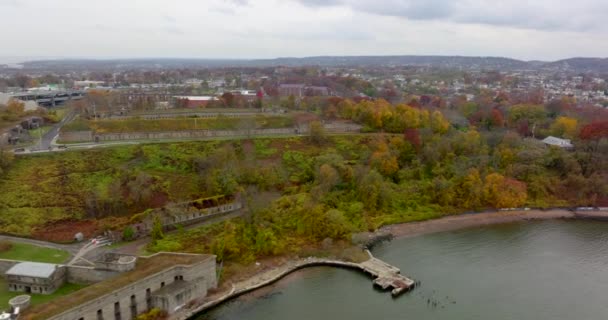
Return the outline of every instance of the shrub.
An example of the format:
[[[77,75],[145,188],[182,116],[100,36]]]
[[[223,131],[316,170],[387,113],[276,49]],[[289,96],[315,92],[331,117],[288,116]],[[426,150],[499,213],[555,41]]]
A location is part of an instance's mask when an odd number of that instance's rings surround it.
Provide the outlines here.
[[[0,252],[6,252],[11,250],[12,249],[13,245],[11,242],[7,241],[0,241]]]
[[[128,241],[130,241],[134,240],[135,236],[135,231],[132,226],[127,226],[123,231],[123,240]]]
[[[152,309],[146,313],[137,316],[136,320],[162,320],[167,319],[167,315],[168,316],[166,312],[157,308]]]

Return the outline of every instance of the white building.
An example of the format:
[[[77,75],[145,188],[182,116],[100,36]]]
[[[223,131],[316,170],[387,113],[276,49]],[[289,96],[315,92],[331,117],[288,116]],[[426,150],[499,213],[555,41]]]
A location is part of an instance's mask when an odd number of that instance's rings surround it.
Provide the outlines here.
[[[548,137],[541,141],[548,145],[564,148],[572,148],[573,146],[570,139],[563,139],[551,136]]]

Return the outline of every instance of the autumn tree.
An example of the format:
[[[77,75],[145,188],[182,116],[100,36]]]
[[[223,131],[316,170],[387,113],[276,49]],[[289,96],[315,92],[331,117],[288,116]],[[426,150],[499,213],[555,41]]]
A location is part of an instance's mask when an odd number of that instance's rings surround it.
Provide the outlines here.
[[[520,132],[520,134],[527,135],[532,135],[534,138],[535,134],[537,125],[542,121],[546,119],[547,115],[544,105],[522,104],[513,106],[509,110],[509,121],[512,126],[519,127],[519,129],[527,128],[526,132]]]
[[[466,175],[459,181],[456,196],[459,202],[459,206],[462,208],[471,209],[477,209],[481,208],[482,204],[480,195],[483,189],[483,183],[480,174],[478,170],[474,168],[469,170],[468,174]]]
[[[526,203],[527,197],[527,191],[526,184],[517,180],[505,177],[502,175],[497,173],[493,173],[486,176],[483,192],[483,196],[487,204],[495,208],[506,208],[521,207]]]
[[[14,154],[0,147],[0,175],[1,177],[8,168],[9,168],[12,163],[14,159]]]
[[[432,129],[434,133],[443,134],[445,134],[448,130],[450,125],[449,123],[444,117],[442,113],[438,111],[434,111],[431,115],[430,117],[430,121],[431,129]]]
[[[326,135],[324,125],[319,121],[314,121],[310,123],[309,130],[309,137],[311,141],[312,142],[318,145],[322,144],[326,139]]]
[[[560,137],[564,137],[572,139],[576,136],[578,127],[578,123],[577,119],[572,118],[564,116],[559,116],[554,122],[551,126],[550,129],[551,134]]]
[[[159,215],[155,215],[153,219],[152,229],[150,235],[152,239],[153,243],[164,238],[164,231],[161,219]]]
[[[6,107],[7,111],[11,113],[17,115],[19,115],[23,114],[25,110],[25,106],[24,102],[14,99],[10,99]]]
[[[584,140],[598,140],[604,138],[608,138],[608,121],[596,121],[587,125],[582,128],[580,134],[580,138]]]

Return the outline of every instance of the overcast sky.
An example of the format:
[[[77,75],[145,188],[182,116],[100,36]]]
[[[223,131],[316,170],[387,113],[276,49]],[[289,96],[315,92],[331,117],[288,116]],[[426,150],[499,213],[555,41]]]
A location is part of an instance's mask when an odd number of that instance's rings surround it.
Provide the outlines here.
[[[0,37],[2,41],[0,57],[76,57],[107,58],[164,57],[214,58],[250,58],[297,57],[323,55],[454,55],[501,56],[517,58],[550,60],[576,56],[608,57],[608,0],[328,0],[0,0]]]

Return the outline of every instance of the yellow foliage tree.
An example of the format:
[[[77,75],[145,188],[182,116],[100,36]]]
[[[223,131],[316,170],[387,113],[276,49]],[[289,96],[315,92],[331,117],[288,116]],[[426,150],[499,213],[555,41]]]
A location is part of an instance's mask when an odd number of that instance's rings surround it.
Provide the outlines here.
[[[574,138],[577,134],[578,128],[578,123],[577,119],[569,117],[563,116],[559,116],[551,126],[550,130],[553,135],[560,137]]]
[[[25,104],[21,101],[14,99],[12,99],[8,102],[7,107],[7,111],[9,111],[11,113],[19,115],[25,112]]]
[[[521,207],[526,203],[527,197],[527,187],[525,183],[509,178],[497,173],[493,173],[486,176],[483,195],[487,203],[494,208],[506,208]]]
[[[449,123],[444,117],[442,113],[438,111],[435,111],[431,114],[430,119],[430,124],[432,129],[434,133],[445,134],[448,130],[450,125]]]
[[[483,187],[483,182],[481,179],[479,171],[476,169],[471,169],[468,174],[464,178],[457,191],[458,197],[461,201],[460,206],[464,208],[472,209],[476,209],[481,207],[481,194]]]

